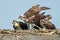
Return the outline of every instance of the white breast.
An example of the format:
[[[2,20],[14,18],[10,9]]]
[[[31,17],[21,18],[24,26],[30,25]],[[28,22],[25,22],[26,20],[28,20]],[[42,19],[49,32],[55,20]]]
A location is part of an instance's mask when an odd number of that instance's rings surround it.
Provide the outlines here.
[[[14,21],[14,26],[18,26],[19,24],[15,22]]]
[[[15,26],[18,26],[17,22],[16,24],[15,22]]]

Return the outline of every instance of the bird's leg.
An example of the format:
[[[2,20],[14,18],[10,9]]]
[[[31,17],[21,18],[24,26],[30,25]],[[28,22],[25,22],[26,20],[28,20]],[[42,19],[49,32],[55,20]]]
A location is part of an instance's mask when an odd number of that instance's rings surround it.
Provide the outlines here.
[[[46,29],[43,25],[43,31],[47,30]]]
[[[30,23],[28,24],[29,30],[32,30],[34,26],[34,24]]]
[[[37,28],[42,29],[40,27],[34,24],[33,23],[33,27],[36,26]]]
[[[33,29],[33,24],[30,23],[30,30]]]
[[[29,23],[26,23],[30,31],[33,27],[33,24]]]
[[[30,31],[32,29],[31,25],[32,26],[30,23],[29,27]]]

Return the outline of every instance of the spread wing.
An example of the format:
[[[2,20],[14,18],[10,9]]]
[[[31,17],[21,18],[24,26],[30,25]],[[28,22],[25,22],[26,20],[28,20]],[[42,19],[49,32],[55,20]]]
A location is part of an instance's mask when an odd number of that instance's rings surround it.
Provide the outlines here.
[[[40,10],[39,12],[40,7],[39,6],[41,5],[34,5],[36,6],[32,6],[29,10],[24,13],[25,16],[30,17],[34,15],[39,14]]]
[[[40,11],[51,9],[48,7],[40,7],[39,3],[38,5],[32,6],[29,10],[24,13],[24,14],[26,17],[30,17],[34,15],[39,14],[39,12],[42,12]]]

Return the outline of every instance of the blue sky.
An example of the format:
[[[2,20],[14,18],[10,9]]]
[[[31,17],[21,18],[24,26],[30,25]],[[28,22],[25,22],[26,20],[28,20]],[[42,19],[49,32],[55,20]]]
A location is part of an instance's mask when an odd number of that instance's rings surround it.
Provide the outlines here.
[[[0,29],[13,29],[12,23],[13,19],[14,19],[18,20],[18,16],[21,15],[23,15],[30,7],[34,5],[39,4],[42,6],[46,6],[51,8],[51,10],[47,10],[46,13],[47,14],[51,14],[53,18],[52,17],[52,21],[55,25],[57,29],[60,29],[60,13],[59,15],[60,11],[60,6],[59,2],[60,4],[60,0],[0,0]]]

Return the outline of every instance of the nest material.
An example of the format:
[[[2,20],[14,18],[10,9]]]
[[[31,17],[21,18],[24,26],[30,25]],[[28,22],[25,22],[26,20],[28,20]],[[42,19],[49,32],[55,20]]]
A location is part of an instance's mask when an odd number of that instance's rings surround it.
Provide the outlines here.
[[[56,34],[60,34],[60,31],[58,30],[44,30],[46,31],[40,30],[41,31],[35,30],[0,30],[0,34],[31,34],[40,35],[44,34],[45,35],[51,35]]]

